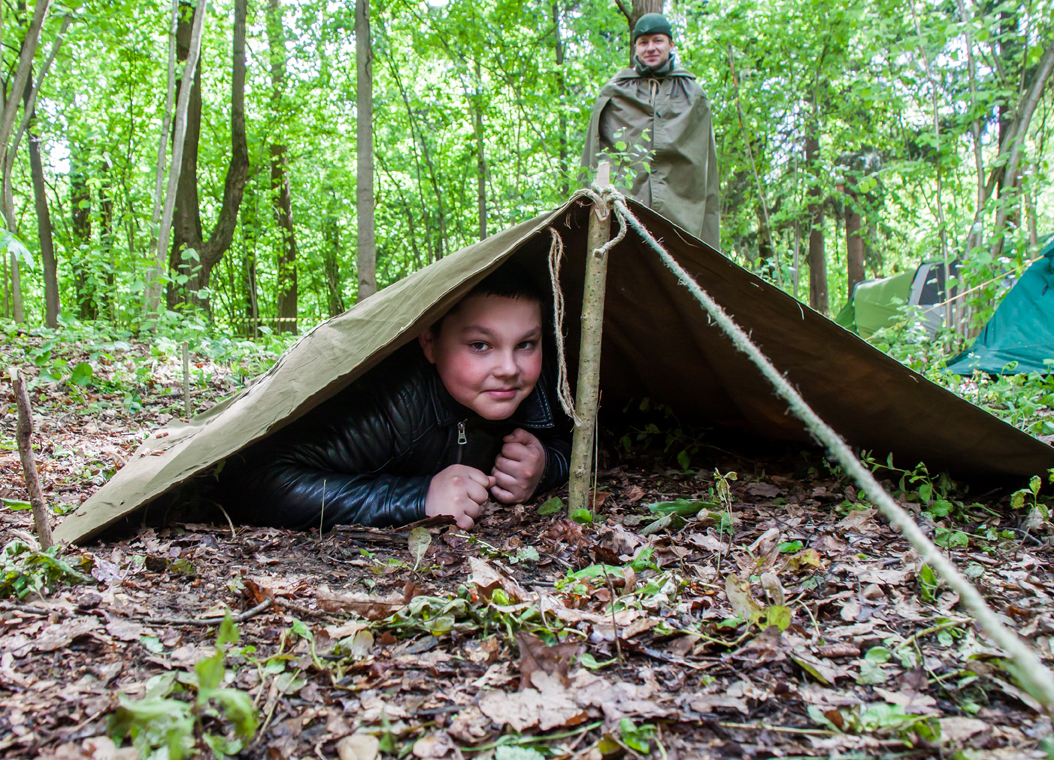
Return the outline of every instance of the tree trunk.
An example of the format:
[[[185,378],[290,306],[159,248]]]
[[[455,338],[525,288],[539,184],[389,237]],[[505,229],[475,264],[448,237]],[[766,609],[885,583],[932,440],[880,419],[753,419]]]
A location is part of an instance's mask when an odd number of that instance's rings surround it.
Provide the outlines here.
[[[256,252],[259,230],[257,210],[257,199],[253,184],[249,183],[246,187],[244,199],[240,209],[243,252],[241,266],[241,292],[244,298],[242,309],[246,324],[244,334],[251,338],[259,337],[259,318],[256,267]]]
[[[1008,220],[1014,213],[1013,206],[1014,189],[1018,184],[1018,176],[1022,158],[1023,148],[1032,117],[1038,104],[1045,85],[1054,70],[1054,40],[1048,46],[1036,69],[1031,83],[1023,96],[1020,108],[1014,119],[1014,124],[1007,137],[1008,142],[1001,146],[1001,153],[1008,153],[1000,189],[1000,202],[997,209],[992,238],[992,259],[997,259],[1002,253],[1004,238],[1004,229]]]
[[[851,299],[855,285],[865,279],[864,264],[864,240],[862,236],[862,216],[854,206],[855,197],[850,193],[846,192],[845,222],[847,257],[847,297]]]
[[[341,247],[337,197],[331,186],[326,188],[327,204],[322,230],[323,242],[323,256],[327,289],[328,311],[330,317],[336,316],[346,310],[343,297],[339,263],[339,259]]]
[[[208,239],[203,236],[197,185],[197,157],[201,118],[200,58],[190,95],[187,116],[187,131],[173,224],[174,235],[169,257],[170,265],[178,274],[180,282],[169,287],[168,300],[170,308],[186,303],[209,309],[208,298],[201,293],[207,290],[212,270],[232,244],[240,206],[248,174],[249,163],[245,127],[245,45],[247,0],[235,0],[232,52],[231,119],[231,156],[226,174],[222,204]],[[191,37],[189,26],[181,18],[178,44],[188,50]],[[185,249],[196,253],[187,255]]]
[[[100,253],[102,254],[94,264],[97,275],[97,300],[99,311],[113,318],[113,296],[115,285],[114,268],[114,206],[111,179],[111,165],[105,157],[100,164],[99,175],[101,179],[99,186]]]
[[[376,277],[376,257],[374,221],[375,203],[373,179],[374,166],[373,143],[372,47],[370,33],[369,0],[356,0],[355,19],[357,89],[357,176],[356,187],[357,209],[357,241],[358,301],[364,299],[377,292]]]
[[[271,182],[272,202],[275,220],[279,228],[282,240],[277,261],[277,302],[278,332],[296,332],[298,286],[296,257],[297,250],[292,213],[290,187],[286,172],[286,146],[273,144],[270,149],[271,153]]]
[[[556,68],[555,72],[556,96],[558,115],[559,164],[561,176],[560,181],[561,198],[567,198],[570,193],[570,176],[568,143],[567,94],[566,83],[563,72],[565,60],[565,52],[561,34],[561,8],[559,0],[553,0],[551,7],[555,41],[555,58]]]
[[[70,259],[73,271],[73,279],[77,317],[83,320],[92,320],[97,317],[90,279],[91,241],[91,197],[89,187],[81,170],[78,158],[79,148],[73,147],[71,151],[71,169],[70,173],[71,233],[75,250]]]
[[[976,201],[974,218],[978,221],[970,227],[965,248],[967,254],[983,242],[983,229],[980,221],[986,201],[984,190],[985,182],[982,137],[982,127],[977,95],[977,69],[973,51],[974,40],[970,28],[970,17],[966,9],[964,0],[957,0],[957,5],[965,36],[965,49],[967,57],[971,108],[978,114],[971,122],[975,169],[977,176]]]
[[[57,318],[60,310],[57,268],[50,215],[47,200],[45,182],[39,146],[39,137],[29,130],[29,154],[43,273],[45,296],[45,325],[53,330],[58,327]],[[32,74],[26,81],[24,97],[26,107],[31,109]],[[33,119],[29,120],[31,127]]]
[[[155,183],[151,221],[151,228],[156,227],[160,222],[162,207],[167,148],[170,132],[176,88],[177,40],[179,20],[179,0],[171,0],[168,58],[168,83],[166,93],[165,111],[163,116],[155,172]]]
[[[38,0],[34,10],[34,14],[21,45],[19,61],[10,90],[11,95],[5,100],[0,118],[0,154],[3,158],[2,204],[3,215],[9,231],[17,236],[17,221],[14,216],[13,193],[11,179],[11,168],[14,158],[10,143],[20,102],[19,93],[23,92],[29,78],[41,31],[50,7],[50,0]],[[21,310],[21,300],[20,287],[16,286],[18,280],[17,261],[12,257],[13,264],[12,275],[12,283],[17,301],[17,310]],[[24,13],[24,4],[19,8]]]
[[[0,118],[0,154],[3,158],[3,176],[0,185],[0,205],[7,228],[12,235],[19,236],[17,221],[15,217],[11,173],[14,157],[11,142],[11,138],[21,100],[17,95],[23,92],[29,79],[34,56],[38,46],[41,30],[50,7],[50,0],[38,0],[34,10],[34,14],[21,45],[19,61],[10,90],[11,96],[6,98]],[[19,261],[13,250],[10,254],[10,314],[16,322],[24,321]],[[18,10],[24,12],[25,8],[23,4]]]
[[[164,203],[160,218],[154,265],[148,274],[144,301],[147,314],[152,315],[158,312],[162,287],[162,279],[165,274],[168,240],[173,223],[182,177],[183,161],[194,87],[188,85],[191,79],[197,79],[200,73],[199,58],[206,3],[199,3],[191,25],[187,25],[180,17],[177,23],[177,49],[182,35],[185,41],[181,55],[184,65],[176,106],[172,156]],[[158,175],[164,172],[164,160],[159,151]],[[199,93],[198,112],[198,120],[200,120],[200,97]],[[162,132],[162,140],[167,139],[167,134]],[[196,152],[196,140],[193,147]]]
[[[487,236],[487,212],[486,175],[487,169],[484,146],[482,90],[481,64],[477,60],[476,65],[477,89],[474,107],[474,129],[476,141],[477,165],[477,199],[479,230],[479,239],[484,240]]]
[[[819,176],[819,146],[818,123],[814,119],[809,122],[805,143],[806,162],[813,174],[812,184],[808,192],[810,198],[809,209],[810,222],[809,249],[808,255],[810,271],[810,307],[826,315],[829,310],[823,228],[824,219],[822,181]]]
[[[297,272],[297,249],[291,202],[290,186],[287,174],[287,146],[278,141],[270,146],[271,193],[274,216],[281,235],[281,245],[277,261],[277,332],[296,332],[298,291]],[[268,0],[266,28],[269,48],[273,114],[277,121],[282,118],[281,104],[285,86],[286,72],[285,39],[280,0]]]

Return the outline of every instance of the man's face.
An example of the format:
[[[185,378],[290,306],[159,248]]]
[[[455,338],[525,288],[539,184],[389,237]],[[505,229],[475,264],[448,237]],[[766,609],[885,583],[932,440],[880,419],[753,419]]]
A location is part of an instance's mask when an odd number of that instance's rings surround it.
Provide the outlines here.
[[[642,34],[636,40],[634,49],[636,55],[644,64],[653,69],[661,67],[667,62],[674,47],[671,38],[664,34]]]
[[[428,329],[419,339],[426,358],[435,365],[445,387],[454,399],[487,420],[502,420],[511,416],[536,385],[542,366],[542,329],[541,306],[537,301],[489,295],[476,295],[468,298],[444,318],[438,336]]]

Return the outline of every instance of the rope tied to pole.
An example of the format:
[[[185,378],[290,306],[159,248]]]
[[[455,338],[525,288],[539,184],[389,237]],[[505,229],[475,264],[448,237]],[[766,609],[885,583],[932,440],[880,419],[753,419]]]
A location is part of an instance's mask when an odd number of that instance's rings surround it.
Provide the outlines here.
[[[559,283],[561,266],[564,254],[564,247],[562,239],[557,230],[550,225],[549,230],[552,240],[548,260],[553,299],[553,318],[558,370],[557,391],[561,406],[577,427],[583,423],[577,414],[569,383],[566,360],[564,325],[565,305],[562,289]]]
[[[603,194],[610,199],[622,228],[631,226],[659,256],[663,263],[729,337],[736,348],[747,355],[806,426],[810,433],[827,448],[898,531],[908,540],[924,561],[940,574],[995,643],[1010,655],[1016,667],[1014,672],[1026,689],[1050,714],[1054,715],[1054,677],[1031,648],[1002,622],[973,585],[960,573],[952,562],[926,537],[911,516],[893,500],[853,453],[838,433],[823,421],[742,329],[671,256],[629,209],[623,196],[612,188]]]
[[[561,237],[555,228],[550,225],[549,230],[552,239],[548,260],[553,299],[554,335],[556,344],[558,373],[557,393],[561,406],[568,417],[572,419],[576,428],[584,422],[577,412],[569,384],[566,357],[564,324],[565,314],[565,303],[560,282],[560,271],[564,255],[564,245]],[[576,191],[569,202],[581,202],[583,198],[592,202],[592,210],[602,222],[609,217],[618,199],[624,201],[624,196],[610,184],[600,189],[596,185]],[[590,254],[597,257],[605,257],[611,249],[625,238],[628,231],[625,220],[618,213],[619,230],[615,237]]]

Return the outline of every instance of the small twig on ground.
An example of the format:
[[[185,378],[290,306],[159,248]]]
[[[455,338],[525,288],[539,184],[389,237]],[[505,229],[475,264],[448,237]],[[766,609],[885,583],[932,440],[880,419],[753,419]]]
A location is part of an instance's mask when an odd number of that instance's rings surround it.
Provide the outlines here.
[[[144,623],[160,625],[193,625],[204,626],[221,624],[226,617],[212,617],[199,619],[187,618],[147,618]],[[230,618],[236,625],[260,614],[275,605],[275,600],[268,598],[251,609]]]
[[[17,446],[32,509],[36,533],[41,549],[46,550],[54,545],[32,449],[32,440],[33,428],[31,407],[23,376],[17,368],[10,368],[10,375],[18,412],[16,435]]]
[[[4,601],[0,601],[0,610],[9,611],[46,617],[53,614],[66,615],[66,611],[59,608],[52,609],[25,604],[15,603]]]
[[[311,617],[315,618],[324,616],[329,614],[322,610],[312,610],[279,597],[273,599],[275,605],[303,617]]]
[[[838,735],[834,731],[819,729],[808,729],[788,727],[776,726],[764,723],[749,724],[719,721],[718,725],[724,728],[729,728],[751,730],[767,730],[772,732],[816,736],[833,736]]]
[[[228,523],[231,533],[231,538],[234,539],[236,538],[236,530],[230,517],[222,505],[216,504],[226,519]]]

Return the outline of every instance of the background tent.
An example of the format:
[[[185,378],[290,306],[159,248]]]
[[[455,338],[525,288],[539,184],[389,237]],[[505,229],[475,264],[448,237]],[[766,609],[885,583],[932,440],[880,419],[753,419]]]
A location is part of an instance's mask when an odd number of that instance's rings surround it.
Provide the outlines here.
[[[1050,373],[1054,359],[1054,234],[1040,251],[1041,258],[1030,266],[1002,301],[971,348],[952,360],[947,367],[950,373],[967,376],[976,370],[991,374]]]
[[[484,276],[513,256],[545,281],[552,226],[564,240],[566,255],[560,284],[567,300],[568,363],[575,368],[589,206],[573,199],[560,208],[502,232],[428,266],[305,334],[252,386],[187,423],[171,425],[148,438],[124,468],[65,520],[55,533],[56,541],[82,541],[197,476],[205,476],[224,458],[267,436],[343,389],[438,318]],[[747,331],[818,413],[852,444],[908,466],[924,460],[933,471],[943,470],[962,478],[1018,480],[1054,467],[1054,450],[930,382],[736,264],[646,208],[631,202],[630,208],[669,251]],[[674,408],[683,421],[770,440],[812,442],[803,426],[774,395],[767,381],[710,320],[650,248],[632,230],[609,256],[601,377],[603,418],[618,414],[631,400],[646,397]]]
[[[930,336],[934,336],[946,318],[943,306],[945,299],[944,262],[925,262],[912,271],[902,273],[889,277],[862,281],[855,286],[851,298],[835,318],[835,322],[867,339],[882,328],[893,327],[901,320],[902,308],[906,304],[919,307],[918,321]],[[952,277],[956,276],[958,271],[957,261],[950,264]]]

